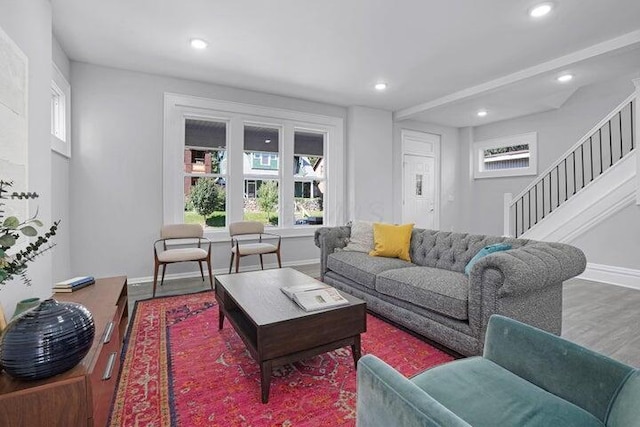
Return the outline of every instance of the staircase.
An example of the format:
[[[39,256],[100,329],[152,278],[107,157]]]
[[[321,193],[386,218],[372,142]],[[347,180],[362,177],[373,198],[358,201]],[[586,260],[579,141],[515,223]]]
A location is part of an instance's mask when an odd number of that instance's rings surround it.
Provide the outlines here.
[[[635,201],[638,184],[636,156],[637,137],[634,133],[638,115],[637,102],[639,89],[625,100],[514,198],[509,194],[505,194],[505,235],[540,240],[569,242],[587,230]]]

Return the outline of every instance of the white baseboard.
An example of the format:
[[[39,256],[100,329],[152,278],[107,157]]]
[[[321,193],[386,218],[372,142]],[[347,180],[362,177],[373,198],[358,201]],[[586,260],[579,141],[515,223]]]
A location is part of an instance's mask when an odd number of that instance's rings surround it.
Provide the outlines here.
[[[580,275],[577,278],[611,284],[640,290],[640,270],[632,269],[621,267],[597,264],[591,263],[587,263],[587,266],[584,272]]]
[[[165,280],[183,279],[201,277],[199,269],[191,272],[170,274],[165,274]],[[286,262],[282,263],[282,267],[291,267],[316,264],[319,264],[319,259],[312,259],[308,260],[301,260],[293,262]],[[142,276],[144,277],[128,278],[126,283],[136,285],[134,284],[148,283],[153,281],[153,276]],[[253,265],[249,266],[241,266],[241,272],[252,271],[256,271],[260,269],[259,265]],[[214,276],[217,275],[228,274],[228,268],[222,268],[220,269],[214,269],[213,272]],[[264,264],[265,269],[273,268],[277,268],[277,264]],[[205,268],[205,278],[207,278],[206,266]]]

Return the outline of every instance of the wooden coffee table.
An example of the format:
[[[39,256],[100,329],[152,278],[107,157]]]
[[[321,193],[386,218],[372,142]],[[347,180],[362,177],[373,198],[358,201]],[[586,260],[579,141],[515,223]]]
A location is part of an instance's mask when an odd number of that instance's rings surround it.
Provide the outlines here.
[[[366,302],[345,293],[341,294],[348,300],[349,304],[320,311],[306,312],[280,291],[280,287],[318,282],[314,279],[291,268],[283,268],[216,276],[216,298],[219,304],[219,330],[223,327],[224,318],[228,319],[245,344],[251,355],[260,365],[261,375],[261,394],[263,404],[268,402],[271,375],[273,367],[282,365],[307,358],[349,345],[351,346],[354,363],[356,365],[361,353],[360,334],[366,331]]]

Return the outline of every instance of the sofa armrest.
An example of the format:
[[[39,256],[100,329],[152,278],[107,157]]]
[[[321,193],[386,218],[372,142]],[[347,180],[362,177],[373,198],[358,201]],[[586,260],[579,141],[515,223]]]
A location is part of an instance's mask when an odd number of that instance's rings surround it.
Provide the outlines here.
[[[471,270],[469,280],[469,324],[474,334],[484,341],[487,325],[492,314],[502,314],[559,335],[562,327],[562,282],[581,273],[586,265],[586,259],[582,251],[572,246],[560,243],[530,242],[526,245],[510,250],[491,254],[478,261]],[[483,347],[479,346],[478,355]]]
[[[348,243],[351,231],[351,226],[340,226],[338,227],[323,227],[319,228],[315,231],[314,238],[315,245],[321,249],[320,263],[321,271],[321,279],[323,279],[327,269],[327,257],[337,249],[344,248]]]
[[[539,289],[565,281],[582,273],[586,266],[586,257],[580,249],[569,245],[558,243],[537,242],[504,252],[497,252],[483,258],[475,264],[470,273],[470,282],[482,282],[485,270],[492,269],[499,271],[504,278],[502,285],[498,290],[498,297],[520,294]]]
[[[357,427],[374,427],[401,426],[405,427],[424,426],[470,427],[471,426],[437,401],[427,393],[383,361],[372,355],[365,355],[358,361],[357,380]]]
[[[483,356],[525,380],[553,394],[586,410],[603,422],[607,419],[608,413],[622,386],[636,370],[631,367],[552,334],[503,316],[495,315],[490,318],[486,336]]]

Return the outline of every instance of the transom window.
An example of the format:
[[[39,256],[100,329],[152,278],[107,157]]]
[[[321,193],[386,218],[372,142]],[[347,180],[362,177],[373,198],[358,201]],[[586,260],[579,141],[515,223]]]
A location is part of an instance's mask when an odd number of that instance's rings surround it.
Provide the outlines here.
[[[535,175],[537,172],[537,134],[534,132],[525,134],[505,137],[496,139],[474,142],[473,146],[474,154],[474,178],[483,178],[502,177],[526,175]]]

